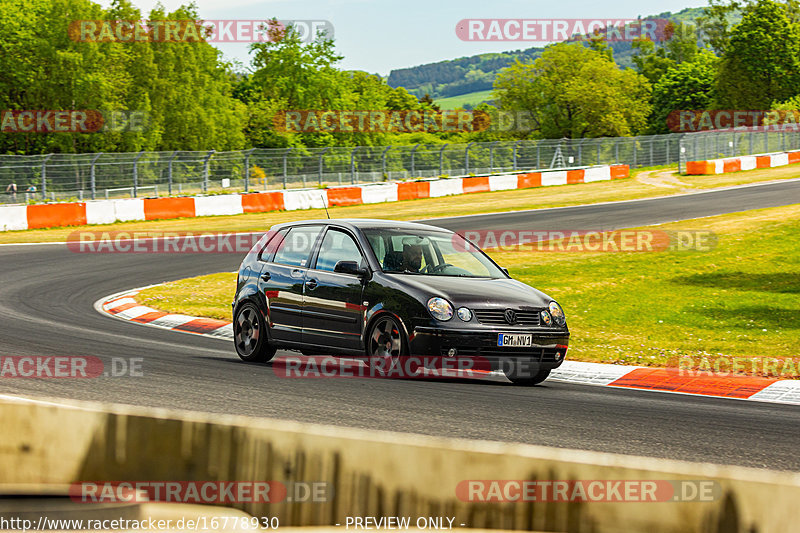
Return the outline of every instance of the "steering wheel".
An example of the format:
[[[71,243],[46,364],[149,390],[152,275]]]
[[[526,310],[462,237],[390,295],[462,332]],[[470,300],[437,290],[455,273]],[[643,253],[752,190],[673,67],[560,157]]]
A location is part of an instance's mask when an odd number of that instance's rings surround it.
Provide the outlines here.
[[[455,266],[453,265],[448,263],[444,263],[431,268],[431,267],[432,266],[428,265],[423,269],[426,273],[431,273],[431,274],[435,273],[440,272],[445,269],[445,268]]]

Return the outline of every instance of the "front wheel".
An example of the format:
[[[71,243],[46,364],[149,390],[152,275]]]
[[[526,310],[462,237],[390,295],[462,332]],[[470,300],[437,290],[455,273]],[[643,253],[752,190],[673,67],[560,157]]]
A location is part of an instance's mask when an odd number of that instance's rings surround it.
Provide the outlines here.
[[[267,337],[266,324],[262,314],[254,304],[248,302],[239,307],[233,320],[234,342],[237,353],[242,360],[249,362],[268,362],[275,356],[277,349],[269,345]]]
[[[402,371],[401,364],[405,355],[405,345],[403,333],[399,325],[395,319],[389,316],[381,316],[373,323],[366,338],[366,355],[369,361],[369,365],[374,366],[380,374],[386,375],[392,372]]]
[[[532,375],[521,372],[516,372],[513,370],[504,370],[504,373],[509,380],[516,385],[531,386],[537,385],[545,381],[550,376],[551,369],[540,369],[537,373]]]

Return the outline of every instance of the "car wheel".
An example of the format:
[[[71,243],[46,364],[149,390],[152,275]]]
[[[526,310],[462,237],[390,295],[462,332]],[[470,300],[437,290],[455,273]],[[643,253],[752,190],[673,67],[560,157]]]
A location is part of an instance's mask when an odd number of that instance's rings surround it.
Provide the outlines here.
[[[237,353],[242,360],[249,362],[266,362],[271,360],[278,349],[269,345],[267,337],[266,324],[261,313],[253,303],[246,303],[239,307],[233,320],[234,342]]]
[[[372,325],[367,336],[366,353],[370,366],[374,366],[380,374],[385,375],[393,371],[397,372],[405,355],[405,345],[403,335],[399,325],[395,319],[389,316],[381,316]]]
[[[507,378],[513,383],[517,385],[533,386],[541,383],[549,377],[551,370],[549,369],[542,369],[532,376],[521,376],[512,371],[504,371]]]

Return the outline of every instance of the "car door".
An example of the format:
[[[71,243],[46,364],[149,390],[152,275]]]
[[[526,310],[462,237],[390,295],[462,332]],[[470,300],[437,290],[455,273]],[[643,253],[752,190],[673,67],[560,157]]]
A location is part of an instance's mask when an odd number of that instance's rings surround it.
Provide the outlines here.
[[[329,227],[322,239],[312,267],[306,274],[304,307],[303,333],[302,338],[304,343],[315,344],[348,349],[361,349],[361,338],[364,319],[364,308],[362,300],[364,285],[361,278],[355,275],[334,272],[335,265],[341,261],[353,261],[363,268],[367,263],[359,246],[351,234],[340,228]]]
[[[302,336],[303,296],[306,273],[311,253],[322,229],[320,225],[312,226],[297,226],[290,229],[276,245],[273,256],[262,268],[258,286],[266,298],[268,317],[272,339],[283,341],[300,342]]]

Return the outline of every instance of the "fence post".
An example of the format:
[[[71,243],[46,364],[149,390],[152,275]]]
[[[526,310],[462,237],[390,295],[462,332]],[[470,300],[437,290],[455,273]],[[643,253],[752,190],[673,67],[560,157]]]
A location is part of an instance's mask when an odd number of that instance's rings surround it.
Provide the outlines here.
[[[386,155],[388,151],[392,148],[392,145],[389,145],[383,150],[382,155],[382,180],[384,181],[388,179],[386,168]]]
[[[46,167],[47,161],[51,158],[53,154],[47,154],[44,158],[42,162],[42,173],[41,171],[42,181],[41,185],[42,187],[42,196],[43,202],[47,200],[46,194],[47,190]]]
[[[351,152],[350,173],[351,171],[351,184],[355,184],[356,182],[355,169],[355,155],[358,150],[361,147],[356,147],[355,146]]]
[[[140,158],[144,155],[145,151],[140,151],[137,155],[134,160],[133,173],[133,178],[132,197],[137,199],[138,195],[138,162]]]
[[[421,144],[417,144],[412,148],[411,153],[411,162],[410,160],[411,168],[411,176],[413,179],[415,172],[415,153],[418,148]]]
[[[670,152],[671,146],[669,137],[666,137],[665,141],[666,145],[666,165],[670,165],[671,161],[671,156]]]
[[[288,162],[287,164],[288,155],[294,148],[290,147],[283,153],[283,188],[286,189],[288,173]],[[266,188],[266,182],[265,184],[265,190]]]
[[[597,165],[601,165],[601,151],[602,139],[598,137],[595,141],[596,146],[597,158]]]
[[[490,154],[489,163],[489,174],[493,174],[494,164],[494,149],[498,141],[495,141],[490,143],[489,148],[489,156]]]
[[[619,138],[616,138],[615,141],[615,164],[619,164]]]
[[[178,153],[177,149],[171,156],[168,162],[168,196],[172,196],[173,182],[173,162]]]
[[[96,199],[96,180],[95,165],[97,160],[103,153],[97,153],[91,162],[90,176],[91,199],[94,200]]]
[[[465,175],[469,175],[469,153],[470,147],[476,142],[472,142],[468,143],[465,149]]]
[[[318,182],[319,186],[322,186],[323,163],[323,155],[328,151],[330,147],[326,147],[320,152],[319,156],[318,169]]]
[[[513,171],[517,171],[518,169],[518,145],[524,141],[519,140],[514,143],[513,148]]]
[[[443,168],[443,153],[445,149],[449,144],[450,143],[445,143],[442,147],[439,152],[439,176],[440,176],[444,175]]]
[[[212,148],[208,153],[205,158],[204,163],[203,188],[203,192],[206,193],[208,192],[209,178],[209,173],[210,159],[215,152]]]
[[[249,185],[250,163],[250,157],[255,148],[245,151],[245,156],[244,179],[244,189],[245,193],[249,192]]]

